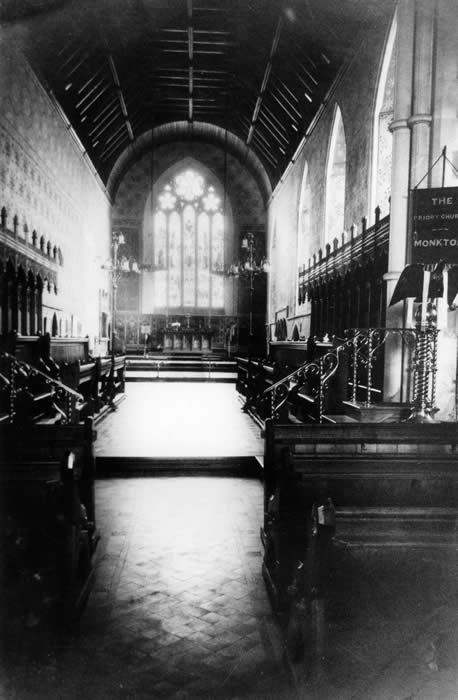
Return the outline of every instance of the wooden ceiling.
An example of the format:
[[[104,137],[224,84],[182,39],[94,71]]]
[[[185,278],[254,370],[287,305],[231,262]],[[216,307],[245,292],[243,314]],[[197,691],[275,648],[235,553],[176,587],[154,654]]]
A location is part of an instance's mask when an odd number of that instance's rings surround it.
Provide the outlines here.
[[[370,24],[385,29],[396,0],[171,0],[22,0],[5,0],[2,19],[21,30],[21,39],[32,66],[58,101],[104,181],[121,153],[143,133],[161,125],[185,120],[191,125],[196,122],[217,126],[234,134],[256,154],[263,164],[273,185],[277,182],[323,102],[334,79],[354,51]]]

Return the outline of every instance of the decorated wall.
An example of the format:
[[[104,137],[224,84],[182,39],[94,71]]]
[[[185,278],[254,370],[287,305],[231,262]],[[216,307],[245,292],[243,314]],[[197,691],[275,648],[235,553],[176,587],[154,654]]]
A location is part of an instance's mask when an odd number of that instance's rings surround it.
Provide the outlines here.
[[[30,68],[22,54],[10,47],[0,34],[0,93],[2,97],[2,109],[0,115],[0,162],[1,206],[6,208],[9,229],[15,216],[18,221],[17,236],[26,246],[31,244],[34,235],[61,250],[62,260],[57,272],[57,289],[45,290],[43,297],[43,330],[51,331],[52,318],[55,313],[61,335],[89,335],[92,347],[99,341],[101,312],[109,310],[109,278],[100,266],[110,257],[110,202],[101,183],[79,144],[73,136],[67,122]]]

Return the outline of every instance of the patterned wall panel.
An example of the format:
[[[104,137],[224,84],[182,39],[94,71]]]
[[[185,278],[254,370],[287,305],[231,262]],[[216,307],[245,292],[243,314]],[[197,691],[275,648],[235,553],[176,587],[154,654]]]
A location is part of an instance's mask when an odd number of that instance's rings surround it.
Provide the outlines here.
[[[55,310],[61,318],[78,318],[83,334],[88,334],[93,341],[99,332],[99,312],[97,301],[100,291],[108,289],[108,275],[101,270],[101,265],[109,256],[110,202],[86,158],[51,99],[39,82],[22,55],[7,45],[0,29],[0,93],[2,97],[2,109],[0,115],[0,206],[7,209],[9,228],[14,215],[19,219],[18,235],[31,242],[33,231],[62,250],[65,265],[59,270],[58,295],[53,301],[52,314]]]

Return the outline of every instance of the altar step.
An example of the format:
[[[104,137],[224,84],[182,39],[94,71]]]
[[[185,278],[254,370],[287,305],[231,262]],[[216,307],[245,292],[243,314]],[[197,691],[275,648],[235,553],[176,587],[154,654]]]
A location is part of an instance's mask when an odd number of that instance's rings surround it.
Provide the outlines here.
[[[238,456],[192,457],[188,458],[176,457],[139,457],[117,456],[96,456],[96,468],[97,478],[112,477],[167,476],[196,476],[203,475],[232,476],[252,478],[261,478],[263,473],[262,458],[254,456]]]
[[[161,355],[140,358],[136,357],[127,357],[126,362],[126,381],[206,381],[235,382],[237,377],[237,366],[235,361],[225,359],[217,355],[175,354]]]

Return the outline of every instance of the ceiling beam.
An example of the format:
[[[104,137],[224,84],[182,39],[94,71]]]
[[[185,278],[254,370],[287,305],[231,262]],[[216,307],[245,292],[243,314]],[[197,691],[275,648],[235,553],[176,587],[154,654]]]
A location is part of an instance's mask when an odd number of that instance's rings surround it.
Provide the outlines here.
[[[188,119],[191,124],[193,120],[193,82],[194,78],[193,71],[194,42],[193,29],[193,0],[187,0],[187,19],[188,25],[187,29],[188,45]]]
[[[272,62],[277,50],[283,26],[283,16],[280,14],[276,27],[271,47],[269,58],[265,69],[263,78],[251,121],[251,125],[246,140],[247,147],[249,145],[253,137],[256,126],[256,122],[262,105],[263,98],[267,88],[270,75],[272,68]]]
[[[134,141],[134,136],[132,126],[129,117],[126,104],[123,93],[120,83],[119,78],[113,57],[111,53],[109,53],[107,58],[110,69],[115,86],[117,95],[119,101],[125,124],[128,134],[130,141]]]

